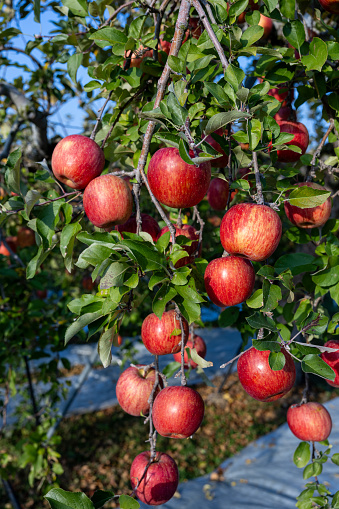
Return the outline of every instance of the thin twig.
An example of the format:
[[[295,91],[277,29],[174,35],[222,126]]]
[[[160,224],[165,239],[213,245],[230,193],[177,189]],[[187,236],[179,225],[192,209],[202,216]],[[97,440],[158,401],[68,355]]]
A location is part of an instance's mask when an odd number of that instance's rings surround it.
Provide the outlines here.
[[[244,352],[242,352],[236,356],[229,361],[221,365],[220,368],[221,369],[225,368],[226,366],[232,363],[241,356]]]
[[[102,28],[110,24],[117,15],[120,12],[124,9],[130,6],[134,3],[135,3],[134,0],[132,1],[130,1],[122,5],[114,11],[114,13],[99,27]]]
[[[39,61],[31,54],[28,53],[27,54],[25,50],[15,47],[11,46],[0,46],[0,51],[14,51],[18,53],[21,53],[27,56],[28,57],[41,69],[43,68]]]
[[[90,136],[90,139],[93,140],[95,139],[95,136],[100,123],[105,109],[113,93],[113,90],[111,90],[103,106],[98,110],[99,115],[96,120],[96,123],[94,127]]]
[[[195,219],[198,223],[200,227],[199,234],[199,239],[197,247],[194,254],[195,257],[199,256],[200,248],[202,244],[203,232],[203,228],[204,230],[205,223],[200,215],[199,211],[197,206],[194,206],[194,217]]]
[[[187,380],[185,374],[185,363],[184,359],[185,351],[185,347],[186,339],[183,320],[183,317],[181,313],[177,304],[175,302],[175,306],[176,316],[180,323],[181,335],[181,371],[180,369],[181,377],[181,383],[182,387],[187,385]]]
[[[215,34],[213,29],[207,18],[207,17],[199,1],[200,0],[192,0],[192,4],[199,15],[200,18],[218,54],[224,71],[226,71],[229,64],[227,60],[223,49]]]
[[[321,151],[324,146],[327,139],[329,135],[334,128],[334,120],[332,117],[330,120],[330,124],[325,134],[314,153],[310,164],[311,168],[311,170],[308,175],[306,181],[308,182],[312,180],[315,176],[315,166],[316,158],[320,155]]]

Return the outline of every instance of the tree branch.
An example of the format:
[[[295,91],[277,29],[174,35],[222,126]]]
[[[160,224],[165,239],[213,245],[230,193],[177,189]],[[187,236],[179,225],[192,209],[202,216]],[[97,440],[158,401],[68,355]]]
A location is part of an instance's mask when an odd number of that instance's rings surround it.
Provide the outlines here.
[[[264,203],[264,199],[262,191],[262,185],[261,183],[259,170],[257,157],[257,153],[253,150],[253,166],[255,175],[256,185],[257,195],[256,193],[255,199],[258,204],[263,205]]]
[[[324,146],[329,135],[334,128],[334,120],[332,117],[330,120],[330,124],[325,134],[314,153],[310,164],[311,168],[306,180],[308,182],[312,180],[315,176],[315,166],[316,158],[320,155],[321,151]]]
[[[14,142],[16,135],[20,128],[23,122],[22,120],[16,120],[14,123],[6,140],[1,153],[0,154],[0,160],[8,158],[11,148],[13,142]]]

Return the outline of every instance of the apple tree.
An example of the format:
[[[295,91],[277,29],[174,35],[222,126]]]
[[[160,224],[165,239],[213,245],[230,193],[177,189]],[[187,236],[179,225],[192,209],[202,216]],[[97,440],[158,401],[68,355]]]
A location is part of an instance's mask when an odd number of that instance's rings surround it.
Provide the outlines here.
[[[292,432],[302,441],[293,457],[308,483],[297,503],[298,508],[337,507],[339,496],[317,480],[328,457],[338,465],[338,454],[332,455],[328,440],[332,420],[323,405],[308,401],[309,372],[339,388],[338,358],[339,288],[336,188],[339,142],[337,64],[339,55],[338,0],[301,1],[197,0],[130,1],[120,5],[104,1],[66,0],[45,5],[35,2],[4,3],[0,34],[3,65],[25,71],[12,80],[0,82],[2,104],[1,205],[2,304],[7,341],[18,335],[11,321],[20,310],[8,304],[15,279],[20,277],[22,293],[55,270],[90,274],[95,291],[75,294],[63,311],[68,323],[62,341],[66,345],[87,328],[87,339],[96,339],[103,367],[111,365],[111,349],[119,334],[133,325],[154,360],[149,366],[126,368],[118,382],[117,393],[120,405],[131,415],[147,415],[149,450],[136,457],[131,466],[132,494],[152,506],[171,499],[178,485],[178,469],[172,457],[156,449],[156,434],[179,439],[191,436],[201,425],[205,406],[198,392],[188,387],[185,372],[191,362],[208,372],[208,354],[195,338],[194,325],[202,326],[201,309],[215,306],[220,310],[219,325],[237,327],[244,341],[238,356],[239,379],[246,392],[262,402],[277,400],[293,388],[297,364],[305,374],[305,390],[301,404],[290,408],[287,418]],[[82,132],[59,139],[51,130],[50,117],[73,97],[77,97],[86,115]],[[90,501],[84,494],[73,494],[54,488],[45,495],[51,506],[100,507],[111,498],[119,498],[120,507],[134,507],[129,496],[98,491]],[[50,33],[31,33],[22,48],[22,22],[31,15],[38,24],[51,11],[56,20]],[[18,227],[34,233],[34,245],[10,247]],[[11,384],[13,350],[5,348],[2,355],[5,371],[4,383]],[[180,354],[180,361],[159,372],[158,355]],[[34,331],[34,341],[40,350],[45,321],[41,330]],[[51,313],[60,314],[62,302],[50,301]],[[180,387],[171,386],[169,378],[176,372],[182,382]],[[28,312],[38,322],[43,305]],[[48,341],[59,349],[53,330],[47,333]],[[23,356],[35,355],[35,347],[30,344]],[[326,447],[322,452],[314,447],[317,441]],[[29,64],[15,57],[24,54]],[[264,366],[259,377],[256,366]],[[244,350],[250,339],[252,348]]]

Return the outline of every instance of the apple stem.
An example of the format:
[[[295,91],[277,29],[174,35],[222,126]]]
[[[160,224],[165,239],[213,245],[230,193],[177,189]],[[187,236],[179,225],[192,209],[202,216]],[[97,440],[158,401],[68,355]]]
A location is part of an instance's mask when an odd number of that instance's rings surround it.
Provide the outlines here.
[[[304,404],[308,402],[309,392],[309,377],[308,373],[305,372],[304,374],[305,378],[305,387],[303,391],[302,398],[300,404],[300,405]]]
[[[111,90],[104,104],[98,111],[99,114],[96,120],[96,123],[94,127],[90,136],[90,139],[93,140],[95,139],[95,136],[102,118],[104,111],[107,105],[110,100],[113,93],[113,90]]]
[[[257,153],[253,150],[253,164],[255,176],[257,193],[254,197],[255,201],[260,205],[264,205],[264,199],[262,191],[262,185],[261,183],[259,169],[257,157]]]
[[[229,64],[226,57],[222,47],[219,41],[216,36],[214,31],[206,16],[205,12],[200,3],[199,0],[192,0],[192,4],[197,12],[216,50],[219,56],[224,72],[225,72]]]
[[[306,179],[306,182],[310,182],[315,176],[315,165],[316,159],[320,154],[323,147],[329,135],[334,128],[334,120],[332,117],[330,120],[330,124],[325,134],[314,153],[310,164],[311,168],[311,169]]]

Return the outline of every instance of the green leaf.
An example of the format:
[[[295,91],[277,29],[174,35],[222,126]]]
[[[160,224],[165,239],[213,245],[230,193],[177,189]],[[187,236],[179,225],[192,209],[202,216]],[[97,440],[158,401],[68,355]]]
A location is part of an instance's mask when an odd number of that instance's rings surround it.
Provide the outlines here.
[[[87,325],[88,325],[96,320],[102,316],[102,311],[101,310],[91,313],[87,313],[83,315],[80,317],[67,328],[65,336],[65,344],[67,344],[70,340]]]
[[[335,265],[331,267],[323,270],[319,272],[312,276],[312,281],[321,287],[331,287],[338,283],[339,281],[339,265]],[[336,259],[339,257],[335,257]]]
[[[34,0],[34,20],[35,22],[40,23],[40,0]]]
[[[69,8],[70,11],[74,14],[81,17],[86,17],[88,14],[87,8],[87,4],[86,0],[62,0],[63,5]]]
[[[213,362],[209,361],[207,361],[198,354],[195,348],[192,348],[189,353],[190,353],[191,359],[199,366],[204,369],[213,366]]]
[[[331,460],[332,462],[338,466],[339,466],[339,453],[336,453],[332,455]]]
[[[129,27],[128,35],[129,37],[134,39],[138,39],[141,37],[144,24],[147,16],[143,15],[142,16],[136,17],[131,23]]]
[[[65,260],[66,269],[70,272],[73,267],[72,259],[75,237],[82,229],[80,223],[76,223],[68,224],[63,228],[60,239],[60,250],[62,255]]]
[[[266,311],[265,312],[274,310],[278,305],[279,301],[282,299],[282,295],[280,287],[277,285],[272,284],[267,280],[265,280],[263,284],[263,298],[264,306],[263,311]]]
[[[7,163],[7,169],[5,174],[5,178],[6,184],[10,190],[18,194],[21,194],[20,185],[20,168],[22,156],[20,147],[11,153],[8,158]]]
[[[102,41],[106,41],[111,44],[120,44],[124,45],[127,43],[128,39],[126,35],[121,31],[115,28],[110,27],[106,27],[99,30],[91,34],[88,38],[91,39]]]
[[[315,36],[310,44],[310,51],[309,55],[302,56],[301,61],[308,71],[312,70],[316,70],[321,71],[323,66],[325,63],[328,55],[327,46],[325,42],[321,39]]]
[[[67,64],[67,71],[70,77],[75,84],[77,83],[77,79],[76,78],[78,69],[82,63],[83,55],[82,53],[75,53],[68,59]]]
[[[239,312],[240,312],[239,308],[236,306],[231,306],[222,311],[219,316],[218,321],[220,327],[229,327],[236,323],[239,316]]]
[[[52,488],[44,497],[49,503],[52,509],[94,509],[94,506],[90,499],[83,493],[74,493],[63,490],[60,488]]]
[[[276,341],[255,340],[252,341],[253,347],[257,350],[262,351],[279,352],[281,351],[281,344]]]
[[[311,458],[310,444],[306,442],[301,442],[298,446],[294,454],[293,460],[297,468],[304,468],[310,460]]]
[[[205,128],[205,133],[210,134],[222,127],[230,123],[240,119],[250,118],[252,116],[248,113],[234,110],[227,112],[219,113],[210,118]]]
[[[309,354],[304,357],[301,364],[302,370],[307,373],[312,373],[317,375],[323,378],[328,379],[332,381],[335,379],[335,373],[332,368],[317,355]]]
[[[243,12],[244,12],[248,5],[248,0],[237,0],[236,2],[231,4],[229,11],[229,17],[238,16]]]
[[[129,263],[113,262],[108,268],[105,274],[102,278],[100,282],[100,289],[107,289],[112,287],[116,287],[123,286],[125,273],[130,267]]]
[[[204,84],[207,89],[217,100],[221,105],[229,103],[228,102],[228,97],[225,92],[224,90],[219,84],[206,82]]]
[[[140,507],[140,503],[139,505],[138,501],[131,497],[123,494],[124,495],[120,495],[119,499],[119,503],[120,509],[139,509]]]
[[[188,111],[180,105],[174,93],[170,93],[167,99],[167,105],[173,122],[177,125],[184,125],[186,120],[188,116]]]
[[[307,479],[313,476],[315,477],[320,475],[322,472],[322,466],[321,464],[317,462],[313,462],[305,467],[303,474],[303,478],[306,479]]]
[[[246,317],[246,320],[250,326],[256,329],[264,328],[270,330],[274,332],[278,331],[277,330],[274,320],[262,314],[257,312],[249,317]]]
[[[256,26],[251,26],[244,31],[241,37],[240,41],[243,47],[247,47],[252,45],[262,37],[264,33],[264,28],[258,25]]]
[[[286,359],[283,353],[279,352],[271,351],[269,357],[269,362],[270,368],[274,371],[278,371],[282,370],[285,365],[286,361]]]
[[[249,123],[248,136],[249,134],[249,149],[253,151],[257,146],[260,141],[262,134],[262,125],[260,121],[261,120],[255,119],[253,118]]]
[[[170,133],[168,132],[160,131],[154,135],[156,139],[160,142],[164,142],[165,144],[170,146],[172,147],[179,148],[179,143],[180,139],[177,134]]]
[[[280,8],[282,15],[289,19],[294,19],[295,15],[295,0],[280,0]]]
[[[189,154],[189,152],[187,144],[183,139],[180,139],[179,144],[179,154],[182,160],[188,164],[190,165],[194,164]]]
[[[9,39],[16,36],[17,35],[22,33],[21,30],[17,29],[18,28],[10,27],[12,28],[8,28],[0,32],[0,40]]]
[[[25,211],[28,218],[35,204],[38,203],[39,199],[43,197],[41,195],[38,191],[34,190],[29,190],[26,195],[24,199],[26,205],[25,206]]]
[[[179,73],[183,73],[184,69],[184,63],[180,58],[170,55],[167,61],[170,68],[175,72]]]
[[[177,294],[176,289],[168,283],[164,283],[154,297],[152,307],[153,311],[160,320],[162,315],[165,310],[167,303],[174,298]]]
[[[247,299],[246,304],[251,308],[255,308],[253,309],[259,308],[263,306],[263,291],[262,289],[258,289],[253,293],[249,299]]]
[[[115,334],[116,326],[114,326],[107,330],[102,333],[98,342],[98,353],[101,361],[104,368],[108,367],[111,363],[112,359],[112,354],[111,350]]]
[[[316,260],[314,256],[304,253],[295,253],[291,254],[280,256],[275,265],[275,271],[279,274],[284,271],[290,269],[293,275],[297,275],[303,272],[315,270],[316,266],[311,264]]]
[[[305,41],[305,32],[303,24],[300,20],[295,20],[285,24],[283,28],[283,33],[289,43],[295,48],[299,51],[302,45]]]
[[[107,502],[114,497],[114,493],[110,491],[97,490],[94,494],[91,499],[95,509],[100,509]]]
[[[293,190],[290,194],[288,198],[288,202],[292,205],[301,208],[312,208],[323,204],[331,195],[330,191],[320,189],[316,189],[306,186],[300,186]]]

